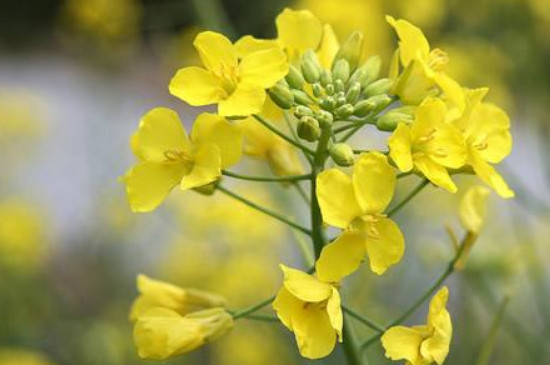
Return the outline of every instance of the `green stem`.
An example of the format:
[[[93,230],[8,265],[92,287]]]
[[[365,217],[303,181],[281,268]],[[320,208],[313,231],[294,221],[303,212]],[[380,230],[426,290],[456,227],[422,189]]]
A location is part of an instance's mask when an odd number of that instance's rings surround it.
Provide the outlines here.
[[[293,185],[296,190],[301,197],[307,205],[310,205],[311,203],[309,197],[306,192],[303,188],[298,182],[294,182]],[[312,175],[307,175],[310,176]]]
[[[419,193],[420,193],[429,182],[429,180],[425,179],[423,179],[406,197],[389,211],[388,210],[387,216],[390,217],[394,215]]]
[[[217,189],[227,195],[255,209],[280,221],[301,232],[308,235],[313,234],[310,230],[300,225],[277,213],[271,211],[243,197],[231,191],[218,184]]]
[[[265,119],[259,115],[253,113],[253,117],[264,126],[271,131],[283,139],[296,147],[300,149],[305,153],[310,155],[314,155],[314,151],[298,142],[293,139],[277,129],[269,122]]]
[[[252,176],[235,173],[227,170],[222,170],[223,175],[231,177],[242,180],[264,182],[294,182],[304,180],[309,180],[311,176],[310,174],[298,175],[290,176],[272,177],[256,176]]]
[[[344,320],[343,334],[343,341],[342,345],[349,365],[360,365],[363,363],[360,350],[357,346],[356,340],[349,321]]]
[[[324,168],[324,166],[327,156],[327,149],[331,134],[331,128],[324,128],[319,139],[316,152],[313,161],[311,175],[311,213],[312,239],[314,248],[315,258],[319,258],[322,249],[326,242],[325,233],[323,227],[323,221],[316,193],[316,184],[317,174],[321,172]]]
[[[270,304],[275,300],[275,296],[266,299],[256,304],[238,312],[232,315],[233,319],[235,320],[237,319],[246,317]]]
[[[255,314],[249,314],[245,316],[241,316],[240,319],[245,319],[257,321],[270,322],[279,322],[279,318],[275,316],[271,315]]]
[[[357,320],[368,327],[378,332],[384,332],[385,328],[382,326],[365,317],[351,309],[343,305],[342,307],[343,311],[351,317]]]
[[[488,334],[485,339],[484,343],[482,345],[480,353],[477,361],[477,365],[485,365],[489,364],[491,357],[495,344],[499,328],[503,318],[507,306],[509,302],[510,297],[505,297],[500,304]]]

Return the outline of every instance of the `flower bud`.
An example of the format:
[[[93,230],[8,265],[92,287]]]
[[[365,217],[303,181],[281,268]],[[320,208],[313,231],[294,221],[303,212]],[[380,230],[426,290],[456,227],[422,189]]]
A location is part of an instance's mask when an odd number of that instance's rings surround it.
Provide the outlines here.
[[[294,115],[299,119],[305,116],[313,116],[313,111],[308,107],[303,105],[299,105],[295,108],[294,113]]]
[[[361,84],[358,82],[356,82],[351,85],[346,95],[347,102],[351,103],[355,103],[357,100],[361,92]]]
[[[329,153],[332,159],[337,165],[345,167],[354,165],[354,154],[352,148],[348,144],[344,143],[337,143],[332,145],[329,149]]]
[[[315,97],[321,97],[323,93],[323,87],[318,83],[316,83],[312,85],[312,90]]]
[[[344,85],[348,80],[350,75],[350,66],[347,60],[343,59],[339,59],[341,60],[336,61],[333,67],[332,71],[333,79],[336,80],[341,80]]]
[[[291,89],[302,89],[303,85],[305,81],[304,78],[301,73],[295,66],[291,65],[289,65],[289,72],[285,78],[289,85]]]
[[[344,104],[337,109],[337,113],[338,117],[343,119],[347,118],[352,115],[354,111],[354,107],[350,104]]]
[[[318,121],[314,118],[310,116],[304,116],[298,121],[297,128],[297,133],[300,138],[305,140],[311,142],[318,140],[321,134],[321,130]]]
[[[383,78],[376,81],[365,87],[364,91],[363,89],[363,94],[368,97],[377,95],[381,94],[385,94],[389,92],[391,88],[393,83],[390,79],[387,78]]]
[[[294,98],[289,88],[282,83],[278,82],[275,86],[268,90],[268,93],[272,101],[278,106],[283,109],[289,109],[292,107]]]
[[[339,79],[337,81],[336,79],[334,83],[335,91],[336,92],[344,92],[345,88],[345,85],[343,81]]]
[[[321,73],[323,70],[320,65],[317,57],[314,51],[308,50],[302,57],[301,65],[301,69],[304,77],[307,82],[311,84],[315,83],[319,81],[321,77]]]
[[[365,99],[367,100],[362,100],[355,104],[354,108],[354,112],[353,115],[354,115],[358,117],[364,117],[368,115],[376,106],[376,104],[371,100]]]
[[[315,118],[319,123],[322,128],[327,128],[331,126],[333,122],[333,116],[331,113],[324,110],[319,111],[315,113]]]
[[[327,70],[323,70],[321,76],[321,85],[326,88],[333,83],[332,73]]]
[[[192,189],[196,192],[202,195],[209,196],[213,195],[215,193],[217,184],[217,181],[212,183],[201,186]],[[229,119],[231,118],[226,118]]]
[[[381,67],[381,57],[378,55],[376,55],[371,57],[358,69],[362,71],[360,80],[358,80],[361,84],[364,87],[368,85],[378,78],[380,73]]]
[[[379,118],[377,122],[377,129],[385,131],[392,131],[396,129],[399,123],[408,123],[406,124],[412,123],[412,118],[410,115],[394,111],[390,111]]]
[[[321,98],[320,104],[319,104],[321,108],[327,111],[332,111],[336,106],[336,101],[334,97],[330,96],[329,96],[322,99]]]
[[[362,54],[363,42],[364,38],[362,32],[355,31],[347,38],[340,48],[338,52],[335,57],[334,62],[336,63],[341,60],[346,60],[351,70],[353,70],[357,68],[360,58]]]
[[[342,94],[344,93],[339,93],[335,100],[336,100],[336,105],[339,107],[347,103],[347,99],[346,99],[345,95]]]
[[[313,101],[309,96],[308,94],[300,90],[293,89],[291,92],[295,103],[307,106],[313,103]]]
[[[333,95],[335,92],[335,88],[333,84],[330,84],[326,86],[325,91],[327,95]]]

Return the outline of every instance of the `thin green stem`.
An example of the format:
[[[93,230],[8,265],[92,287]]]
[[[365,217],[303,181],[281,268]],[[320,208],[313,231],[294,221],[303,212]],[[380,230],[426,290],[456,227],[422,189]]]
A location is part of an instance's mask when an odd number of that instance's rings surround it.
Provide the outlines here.
[[[510,297],[506,296],[502,301],[499,306],[488,334],[485,339],[481,347],[480,353],[477,360],[476,365],[485,365],[489,364],[494,348],[499,328],[505,313],[506,308],[509,302]]]
[[[250,315],[265,307],[270,304],[275,300],[275,296],[266,299],[256,304],[238,312],[232,314],[233,319],[236,320],[240,318],[248,317]]]
[[[279,214],[265,208],[237,194],[218,184],[217,189],[227,195],[255,209],[280,221],[301,232],[308,235],[312,235],[312,231],[302,226]]]
[[[323,227],[323,221],[316,193],[316,182],[317,174],[323,170],[327,156],[327,149],[331,134],[331,128],[324,128],[319,139],[312,166],[311,179],[311,206],[310,215],[311,213],[312,239],[314,248],[315,258],[319,258],[322,249],[326,242],[325,233]]]
[[[298,142],[277,129],[269,122],[265,119],[259,115],[253,113],[253,117],[264,126],[271,131],[280,137],[296,147],[300,149],[305,153],[310,155],[314,155],[315,153],[314,151]]]
[[[250,314],[245,316],[241,316],[240,319],[245,319],[257,321],[268,322],[279,322],[279,318],[275,316],[271,315],[255,314]]]
[[[384,332],[385,328],[384,327],[365,317],[351,309],[346,306],[342,306],[343,311],[351,317],[357,320],[368,327],[378,332]]]
[[[343,335],[344,339],[342,345],[349,365],[359,365],[363,364],[361,353],[360,349],[358,348],[353,330],[349,322],[350,321],[344,320]]]
[[[394,215],[419,193],[420,193],[429,182],[429,180],[425,179],[423,179],[406,197],[389,211],[388,210],[387,216],[390,217]]]
[[[296,181],[292,184],[298,193],[307,205],[310,205],[311,203],[310,199],[303,187]],[[310,176],[312,175],[307,175]]]
[[[311,175],[310,174],[287,176],[282,176],[278,177],[276,176],[272,177],[268,176],[253,176],[240,174],[226,170],[222,170],[223,175],[242,180],[264,182],[294,182],[299,181],[306,180],[310,179]]]

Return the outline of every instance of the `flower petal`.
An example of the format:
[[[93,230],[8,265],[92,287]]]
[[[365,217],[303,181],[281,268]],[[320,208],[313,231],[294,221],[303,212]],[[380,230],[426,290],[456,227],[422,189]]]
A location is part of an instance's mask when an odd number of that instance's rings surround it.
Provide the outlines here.
[[[488,103],[482,103],[477,106],[472,113],[471,120],[472,127],[470,131],[470,138],[473,144],[479,144],[478,150],[483,159],[490,163],[500,163],[504,158],[510,154],[512,147],[512,137],[509,130],[510,126],[510,121],[508,116],[503,110],[492,104]]]
[[[465,139],[457,128],[450,124],[444,123],[440,123],[435,129],[432,140],[428,142],[426,149],[426,153],[429,154],[431,159],[435,162],[443,166],[450,168],[457,169],[461,167],[466,163],[467,157]]]
[[[423,357],[429,361],[434,361],[438,364],[441,365],[447,357],[452,336],[452,323],[450,315],[446,308],[445,309],[449,293],[447,287],[445,286],[433,297],[430,303],[430,306],[428,318],[428,325],[433,331],[431,336],[422,343],[420,350]]]
[[[317,179],[316,194],[324,221],[330,225],[344,229],[348,227],[351,221],[362,214],[359,204],[356,199],[351,178],[343,172],[337,169],[328,169],[318,175]]]
[[[447,109],[445,104],[440,98],[430,97],[423,101],[416,110],[415,119],[412,125],[411,131],[413,143],[418,142],[418,140],[432,135],[437,127],[441,126],[444,122]]]
[[[516,195],[513,190],[509,188],[506,182],[493,166],[483,160],[476,150],[470,152],[470,162],[475,172],[484,182],[490,186],[502,197],[507,199],[512,198]]]
[[[235,67],[238,65],[237,52],[230,40],[220,33],[209,31],[198,33],[193,43],[198,52],[201,59],[205,67],[210,71],[219,72],[223,69]]]
[[[180,186],[183,190],[204,186],[217,180],[221,175],[221,156],[219,147],[212,144],[204,144],[198,146],[194,156],[194,163],[190,172],[182,180]]]
[[[321,40],[323,30],[321,22],[310,12],[306,10],[301,10],[295,11],[285,7],[282,13],[277,16],[276,23],[278,35],[278,39],[281,41],[285,48],[296,50],[303,52],[310,48],[316,50]]]
[[[225,100],[219,101],[218,112],[220,116],[246,116],[261,112],[264,103],[266,98],[266,91],[261,87],[251,85],[247,85],[240,83],[232,94]]]
[[[337,37],[333,29],[328,23],[323,26],[323,34],[321,42],[317,53],[320,63],[323,68],[328,70],[331,69],[334,58],[337,53],[339,49],[339,42]]]
[[[219,147],[221,156],[221,167],[224,168],[234,165],[239,161],[242,155],[242,146],[243,134],[241,128],[237,125],[229,122],[225,118],[215,114],[207,113],[202,113],[196,119],[191,132],[191,138],[195,144],[214,144]]]
[[[366,252],[365,243],[365,239],[363,233],[359,231],[350,230],[344,232],[334,241],[323,248],[316,264],[316,271],[321,281],[328,282],[338,282],[344,277],[356,271],[365,257]]]
[[[199,106],[217,103],[221,100],[226,97],[226,93],[223,88],[221,80],[209,71],[202,68],[193,66],[180,69],[171,80],[169,87],[170,93],[193,106]]]
[[[379,275],[383,274],[389,267],[399,262],[403,256],[405,247],[403,235],[399,227],[393,220],[386,218],[380,218],[375,222],[366,222],[366,248],[371,270]]]
[[[125,178],[126,187],[131,209],[135,212],[148,212],[153,210],[159,206],[164,200],[170,191],[181,181],[185,171],[185,166],[174,163],[165,163],[149,162],[145,161],[137,164],[129,171]]]
[[[304,303],[297,298],[293,295],[284,287],[283,285],[277,294],[273,303],[273,309],[276,311],[277,315],[281,321],[289,330],[293,331],[293,317],[295,313],[302,309]]]
[[[413,166],[413,161],[411,151],[411,136],[410,127],[404,123],[399,123],[395,130],[388,140],[388,144],[390,151],[390,157],[400,170],[404,172],[408,172],[412,170]]]
[[[326,356],[331,353],[335,346],[336,342],[336,332],[332,326],[327,311],[317,305],[313,305],[300,309],[293,318],[293,326],[300,353],[303,357],[311,359],[318,359]]]
[[[411,61],[417,58],[423,59],[427,59],[430,52],[430,47],[428,42],[422,31],[417,27],[402,19],[396,20],[390,16],[386,16],[386,20],[395,30],[400,40],[399,45],[401,60],[404,66],[408,65]]]
[[[380,339],[385,350],[385,356],[392,360],[406,360],[413,364],[420,364],[420,347],[423,340],[423,333],[412,328],[401,326],[394,326],[386,331]]]
[[[460,219],[463,227],[468,231],[477,234],[479,233],[484,223],[487,205],[487,199],[490,193],[488,189],[482,186],[474,186],[465,193],[460,202]]]
[[[457,191],[457,187],[451,178],[446,168],[433,161],[427,156],[426,155],[415,157],[414,161],[415,165],[424,175],[424,176],[434,184],[447,190],[452,193],[454,193]]]
[[[270,88],[287,75],[289,67],[286,55],[279,47],[274,47],[269,49],[251,53],[243,58],[239,66],[239,73],[242,83],[252,85],[263,88]]]
[[[268,39],[258,39],[250,35],[247,35],[240,38],[235,44],[237,52],[239,58],[244,58],[250,54],[255,52],[272,49],[273,48],[281,48],[276,40]]]
[[[378,152],[363,153],[356,162],[354,166],[352,179],[356,198],[363,212],[371,214],[382,213],[390,202],[394,194],[396,180],[396,176],[394,170],[389,164],[386,156]]]
[[[340,295],[338,291],[335,287],[332,287],[332,294],[327,303],[327,311],[331,325],[338,335],[339,342],[343,342],[343,335],[342,331],[343,327],[343,318],[341,306],[341,300]]]
[[[289,268],[281,264],[280,266],[284,274],[284,286],[292,295],[305,302],[320,302],[329,298],[332,293],[331,285],[320,281],[315,277],[296,269]]]

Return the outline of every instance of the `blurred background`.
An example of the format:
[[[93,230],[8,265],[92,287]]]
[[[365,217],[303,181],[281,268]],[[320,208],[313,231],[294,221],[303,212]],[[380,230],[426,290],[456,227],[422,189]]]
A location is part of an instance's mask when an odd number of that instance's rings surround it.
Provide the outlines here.
[[[489,98],[510,112],[515,140],[513,153],[499,169],[518,195],[513,201],[503,201],[491,194],[487,224],[465,269],[451,277],[451,308],[456,330],[447,364],[550,364],[550,225],[550,118],[550,2],[546,0],[351,0],[250,1],[240,0],[2,0],[0,7],[0,253],[0,365],[119,365],[142,364],[133,348],[128,310],[136,294],[134,279],[139,272],[181,285],[208,289],[227,296],[233,309],[245,307],[274,293],[281,281],[278,261],[303,268],[295,236],[283,226],[224,196],[205,197],[192,192],[172,194],[171,199],[153,214],[131,214],[119,178],[134,161],[127,143],[141,116],[153,106],[173,106],[188,125],[201,110],[190,108],[168,94],[168,82],[178,68],[198,62],[191,40],[203,28],[222,31],[234,40],[247,33],[260,37],[275,37],[274,17],[285,7],[308,8],[324,22],[331,22],[341,40],[355,29],[365,32],[367,54],[382,54],[387,61],[395,46],[395,39],[383,15],[402,17],[422,27],[433,45],[446,49],[451,57],[450,74],[466,86],[490,86]],[[383,323],[399,314],[442,272],[453,253],[444,225],[459,228],[457,213],[460,195],[474,180],[463,177],[456,197],[430,187],[396,217],[408,240],[404,261],[381,278],[364,269],[351,278],[343,296],[360,312]],[[169,364],[293,364],[310,363],[300,359],[291,334],[279,324],[241,321],[230,335],[195,353],[165,362]],[[307,223],[307,216],[295,192],[282,186],[234,185],[234,189],[279,211],[293,212],[296,218]],[[369,348],[370,364],[385,364],[380,345]],[[416,183],[412,177],[400,181],[398,194],[405,194]],[[428,307],[424,305],[407,324],[422,323]],[[245,169],[268,173],[257,161],[245,161]],[[340,350],[319,363],[327,364],[343,362]],[[372,334],[358,326],[355,332],[364,339]],[[372,139],[368,133],[355,142]]]

